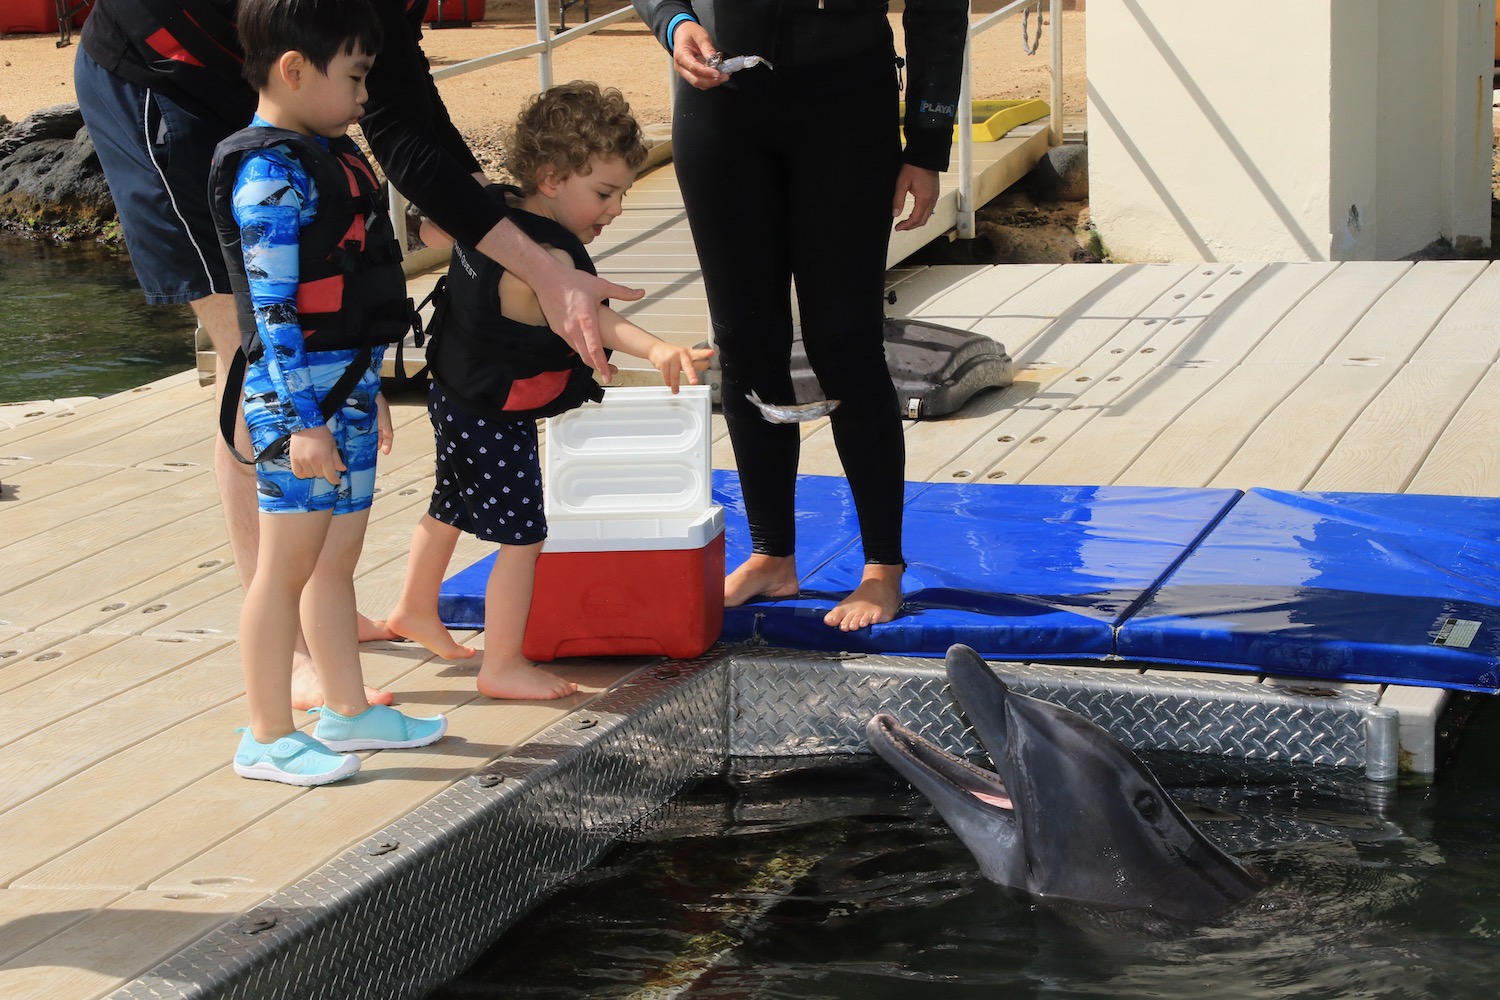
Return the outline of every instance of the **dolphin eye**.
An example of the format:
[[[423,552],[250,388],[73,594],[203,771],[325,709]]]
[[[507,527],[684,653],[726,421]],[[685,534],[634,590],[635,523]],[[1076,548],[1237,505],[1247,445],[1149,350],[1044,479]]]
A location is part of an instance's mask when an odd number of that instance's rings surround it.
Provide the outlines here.
[[[1138,813],[1145,819],[1154,819],[1160,813],[1160,804],[1156,796],[1151,791],[1141,791],[1135,796],[1133,804]]]

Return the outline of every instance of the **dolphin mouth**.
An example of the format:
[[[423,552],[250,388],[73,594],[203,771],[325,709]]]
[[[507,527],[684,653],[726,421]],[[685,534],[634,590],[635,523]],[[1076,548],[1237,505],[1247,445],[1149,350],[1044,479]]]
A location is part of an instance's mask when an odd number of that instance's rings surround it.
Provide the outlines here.
[[[1259,889],[1262,882],[1200,833],[1131,750],[1095,723],[1063,706],[1012,691],[969,646],[953,645],[945,658],[949,691],[995,767],[992,771],[947,752],[883,713],[872,717],[866,727],[867,744],[930,801],[990,880],[1052,903],[1105,911],[1149,911],[1155,916],[1178,921],[1210,920]]]
[[[1009,791],[998,775],[951,754],[928,742],[887,714],[881,713],[870,719],[866,727],[866,737],[870,748],[931,798],[935,790],[942,789],[955,798],[967,798],[982,807],[1013,819],[1015,810]]]

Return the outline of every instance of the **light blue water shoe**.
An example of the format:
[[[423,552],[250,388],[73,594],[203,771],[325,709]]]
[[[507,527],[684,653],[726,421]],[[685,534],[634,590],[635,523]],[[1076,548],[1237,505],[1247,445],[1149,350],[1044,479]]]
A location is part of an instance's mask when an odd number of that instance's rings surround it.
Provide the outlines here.
[[[330,751],[354,751],[421,747],[435,742],[445,734],[447,727],[446,717],[442,715],[431,717],[410,717],[388,706],[374,705],[355,717],[343,716],[325,707],[309,709],[320,716],[312,736]]]
[[[233,763],[235,772],[245,778],[269,780],[300,786],[322,785],[349,777],[360,769],[360,757],[333,752],[316,740],[302,732],[294,732],[269,743],[258,743],[248,729],[236,730],[243,735]]]

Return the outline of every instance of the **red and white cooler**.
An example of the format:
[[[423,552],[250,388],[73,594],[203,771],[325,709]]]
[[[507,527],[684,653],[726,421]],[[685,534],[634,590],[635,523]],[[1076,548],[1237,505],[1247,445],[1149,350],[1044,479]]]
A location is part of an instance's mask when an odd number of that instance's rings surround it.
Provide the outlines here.
[[[538,560],[532,605],[523,643],[523,654],[537,662],[572,656],[649,655],[689,658],[703,654],[718,638],[723,622],[724,510],[711,502],[711,400],[708,386],[683,386],[676,395],[664,387],[610,387],[602,403],[592,403],[545,421],[545,502],[550,534]]]

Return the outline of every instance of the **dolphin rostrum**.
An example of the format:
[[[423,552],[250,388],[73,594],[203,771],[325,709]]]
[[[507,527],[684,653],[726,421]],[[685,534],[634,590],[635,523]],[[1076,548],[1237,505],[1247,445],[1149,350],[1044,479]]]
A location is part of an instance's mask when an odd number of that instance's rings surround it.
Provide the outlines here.
[[[970,647],[955,644],[947,651],[946,668],[951,691],[999,773],[992,773],[943,751],[886,715],[875,715],[865,729],[870,746],[927,797],[974,856],[984,876],[1049,903],[1116,911],[1142,911],[1184,923],[1210,920],[1261,889],[1262,882],[1198,832],[1138,757],[1096,724],[1063,707],[1012,692]]]

